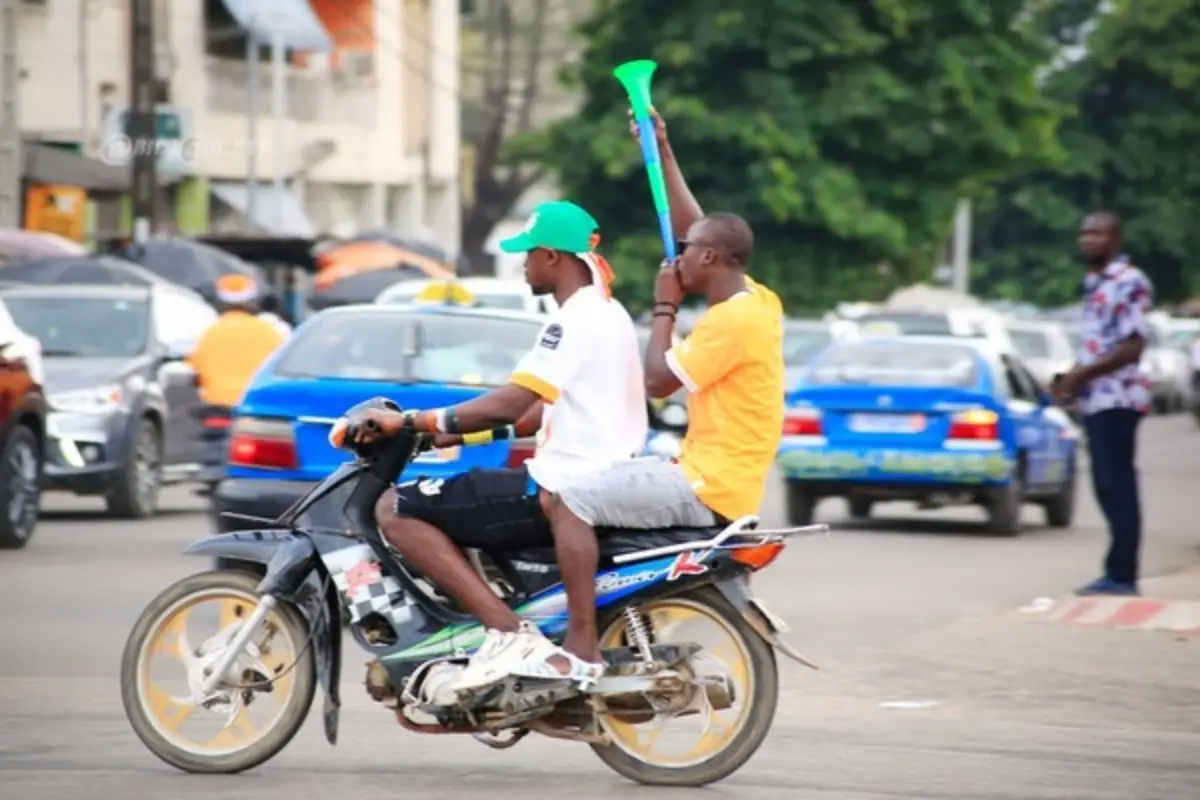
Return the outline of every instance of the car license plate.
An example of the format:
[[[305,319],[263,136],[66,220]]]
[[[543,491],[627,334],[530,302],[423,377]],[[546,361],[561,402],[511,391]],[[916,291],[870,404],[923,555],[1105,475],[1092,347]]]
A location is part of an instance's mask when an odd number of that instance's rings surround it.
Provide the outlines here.
[[[916,433],[922,431],[925,426],[925,417],[921,414],[884,414],[870,413],[868,414],[852,414],[849,421],[850,430],[862,433]]]

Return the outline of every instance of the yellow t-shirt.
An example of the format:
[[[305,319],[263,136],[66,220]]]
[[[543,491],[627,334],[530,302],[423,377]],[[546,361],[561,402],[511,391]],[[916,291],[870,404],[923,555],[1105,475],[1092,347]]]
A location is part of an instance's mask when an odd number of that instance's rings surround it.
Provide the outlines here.
[[[706,310],[687,339],[667,353],[667,363],[688,391],[689,426],[683,443],[680,463],[702,503],[730,520],[758,512],[765,492],[765,483],[781,439],[784,411],[783,314],[780,299],[768,289],[747,279],[747,291]]]
[[[238,405],[255,373],[271,354],[286,340],[286,336],[272,323],[240,310],[223,313],[204,333],[188,361],[198,375],[202,397],[206,403],[232,407]]]

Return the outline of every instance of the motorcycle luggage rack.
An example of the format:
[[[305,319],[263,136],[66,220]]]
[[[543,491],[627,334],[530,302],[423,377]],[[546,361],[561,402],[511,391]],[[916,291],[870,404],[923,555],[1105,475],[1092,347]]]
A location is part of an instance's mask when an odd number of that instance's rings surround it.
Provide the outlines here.
[[[730,549],[750,548],[778,542],[793,536],[830,534],[830,525],[823,524],[771,529],[758,529],[759,519],[756,515],[748,515],[732,522],[711,539],[685,542],[616,555],[611,559],[616,565],[695,550]]]

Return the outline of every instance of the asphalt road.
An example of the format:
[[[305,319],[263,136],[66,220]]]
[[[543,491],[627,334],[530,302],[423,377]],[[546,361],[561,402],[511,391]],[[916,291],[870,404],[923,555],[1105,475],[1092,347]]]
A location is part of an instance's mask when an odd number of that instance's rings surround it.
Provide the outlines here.
[[[1037,596],[1058,596],[1096,575],[1105,537],[1087,485],[1073,531],[1041,529],[1040,512],[1029,510],[1025,535],[1012,541],[984,537],[980,511],[955,510],[917,516],[900,507],[882,507],[868,526],[842,524],[840,503],[822,505],[819,516],[836,523],[833,537],[797,541],[768,572],[755,579],[755,590],[793,626],[789,641],[823,668],[815,673],[784,662],[782,698],[772,733],[758,755],[736,775],[705,792],[713,798],[768,800],[772,798],[965,800],[1185,800],[1200,786],[1200,694],[1195,691],[1198,640],[1152,633],[1077,629],[1028,623],[1012,611]],[[510,751],[492,751],[467,738],[419,736],[402,730],[362,693],[358,654],[347,657],[341,743],[334,749],[323,742],[316,715],[282,755],[254,772],[232,777],[187,776],[160,763],[134,738],[121,709],[117,677],[124,638],[144,604],[170,582],[208,565],[178,554],[183,544],[208,532],[200,501],[175,489],[162,517],[134,524],[108,521],[97,502],[53,496],[34,542],[23,553],[0,553],[0,797],[50,800],[157,797],[179,800],[219,797],[227,800],[380,794],[423,797],[606,798],[616,791],[657,798],[671,792],[633,786],[605,768],[584,746],[530,737]],[[1145,574],[1169,573],[1200,562],[1196,496],[1200,473],[1200,432],[1188,417],[1150,419],[1143,431],[1141,464],[1147,523]],[[767,522],[782,521],[778,491],[767,500]]]

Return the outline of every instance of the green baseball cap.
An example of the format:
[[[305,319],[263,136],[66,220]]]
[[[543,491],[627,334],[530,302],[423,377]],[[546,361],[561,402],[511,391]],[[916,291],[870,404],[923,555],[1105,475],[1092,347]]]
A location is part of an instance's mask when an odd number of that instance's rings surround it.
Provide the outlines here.
[[[595,219],[581,207],[569,201],[549,201],[538,205],[532,212],[524,230],[520,233],[499,243],[500,250],[506,253],[523,253],[539,248],[544,248],[578,254],[593,251],[593,235],[599,227]]]

